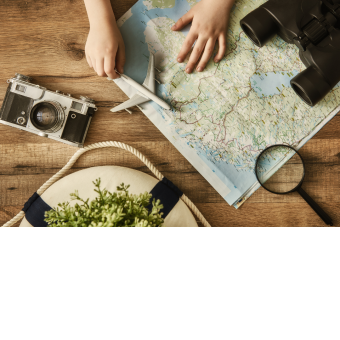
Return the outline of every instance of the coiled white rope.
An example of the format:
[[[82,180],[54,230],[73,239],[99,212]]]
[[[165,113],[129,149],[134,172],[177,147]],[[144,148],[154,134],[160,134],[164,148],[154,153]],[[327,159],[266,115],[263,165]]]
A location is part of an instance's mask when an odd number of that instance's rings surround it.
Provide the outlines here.
[[[66,174],[66,172],[72,168],[72,167],[81,155],[89,151],[102,148],[113,147],[120,148],[130,152],[140,159],[151,171],[160,182],[164,177],[146,157],[137,150],[130,146],[123,143],[110,141],[111,142],[103,142],[92,144],[82,149],[80,149],[75,153],[64,167],[47,181],[37,190],[37,194],[40,196],[53,184]],[[183,194],[181,198],[183,202],[187,205],[198,218],[200,220],[204,227],[211,227],[210,225],[198,209],[194,204],[188,197]],[[1,227],[10,227],[21,220],[25,215],[24,211],[20,211],[19,213],[8,222]]]

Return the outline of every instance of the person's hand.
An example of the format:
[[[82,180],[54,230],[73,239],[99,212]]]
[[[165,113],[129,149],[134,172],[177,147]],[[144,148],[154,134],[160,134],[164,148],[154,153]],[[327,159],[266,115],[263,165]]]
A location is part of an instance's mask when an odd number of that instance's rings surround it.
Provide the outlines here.
[[[115,67],[119,73],[123,73],[123,69],[125,62],[125,48],[123,39],[115,21],[111,20],[100,20],[91,26],[85,48],[86,58],[89,65],[99,76],[108,77],[112,79],[120,78],[119,76],[115,71]]]
[[[125,62],[125,48],[123,39],[116,23],[115,17],[111,5],[110,0],[84,0],[90,23],[90,30],[85,48],[86,58],[89,66],[93,68],[99,76],[107,76],[112,79],[120,78],[116,72],[115,67],[119,73],[123,73],[123,69]]]
[[[197,71],[203,71],[211,57],[213,53],[216,41],[218,41],[219,45],[218,52],[213,60],[218,63],[223,57],[226,51],[226,36],[228,25],[230,11],[235,0],[202,0],[197,4],[186,14],[178,20],[176,24],[172,28],[172,30],[177,31],[182,29],[192,21],[192,26],[178,55],[177,60],[178,62],[183,63],[196,40],[196,42],[186,67],[186,72],[191,73],[198,62]]]

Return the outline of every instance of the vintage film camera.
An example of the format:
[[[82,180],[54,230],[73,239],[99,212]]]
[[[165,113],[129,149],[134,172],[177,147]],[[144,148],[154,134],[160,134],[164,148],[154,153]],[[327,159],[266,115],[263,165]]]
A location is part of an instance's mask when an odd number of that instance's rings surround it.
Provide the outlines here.
[[[70,94],[65,95],[58,91],[53,92],[41,86],[30,83],[31,78],[17,73],[16,76],[8,80],[9,85],[0,112],[0,123],[4,124],[37,134],[41,136],[50,138],[77,147],[83,147],[86,136],[93,114],[97,109],[92,99],[82,96],[78,99],[72,98]]]
[[[299,97],[309,105],[313,106],[323,99],[336,85],[340,80],[340,0],[269,0],[257,9],[249,14],[241,21],[241,25],[245,33],[257,46],[262,47],[272,38],[277,34],[285,41],[296,45],[299,49],[300,58],[307,68],[301,73],[291,80],[292,87]]]

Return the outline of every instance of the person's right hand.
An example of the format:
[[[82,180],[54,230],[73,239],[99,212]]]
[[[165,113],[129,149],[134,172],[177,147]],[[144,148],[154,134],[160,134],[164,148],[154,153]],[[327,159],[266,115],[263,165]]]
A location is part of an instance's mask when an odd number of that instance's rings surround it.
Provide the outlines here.
[[[123,69],[125,62],[125,48],[123,39],[115,21],[103,20],[91,25],[85,48],[86,58],[90,67],[94,69],[99,76],[108,77],[112,79],[120,78],[119,76],[115,71],[115,67],[119,73],[123,73]]]
[[[185,69],[188,74],[192,73],[195,69],[199,72],[203,71],[212,56],[216,42],[219,42],[218,52],[214,59],[215,63],[219,62],[224,57],[227,45],[226,39],[230,13],[235,0],[201,0],[188,12],[178,20],[176,24],[171,29],[177,32],[192,22],[192,26],[186,38],[176,60],[180,63],[184,62],[188,54],[191,52],[190,57]]]

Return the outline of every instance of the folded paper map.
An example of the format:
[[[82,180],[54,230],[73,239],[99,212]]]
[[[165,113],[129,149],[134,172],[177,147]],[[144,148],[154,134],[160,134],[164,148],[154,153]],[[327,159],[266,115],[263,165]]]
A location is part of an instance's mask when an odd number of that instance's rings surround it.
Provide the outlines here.
[[[141,105],[142,111],[220,194],[231,205],[238,207],[259,187],[254,171],[256,158],[263,149],[274,144],[286,144],[299,148],[317,133],[338,111],[337,107],[340,100],[340,90],[338,86],[321,102],[313,108],[304,103],[295,93],[290,86],[290,79],[306,68],[299,59],[297,46],[286,44],[280,37],[274,38],[268,45],[260,49],[249,40],[241,29],[239,22],[247,14],[265,2],[264,0],[236,0],[230,19],[228,34],[228,48],[225,56],[220,63],[214,63],[212,59],[203,73],[195,72],[189,75],[185,73],[185,64],[177,63],[176,58],[189,28],[181,32],[173,32],[170,27],[199,1],[193,0],[140,0],[118,21],[126,46],[127,60],[124,73],[140,83],[144,81],[148,66],[149,52],[154,53],[157,69],[161,72],[156,76],[162,85],[157,85],[157,94],[172,106],[172,111],[166,111],[151,101]],[[119,78],[116,83],[130,97],[137,92]]]

